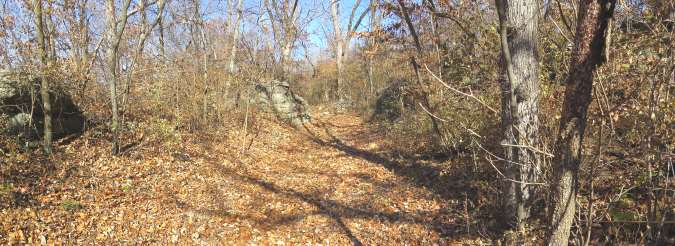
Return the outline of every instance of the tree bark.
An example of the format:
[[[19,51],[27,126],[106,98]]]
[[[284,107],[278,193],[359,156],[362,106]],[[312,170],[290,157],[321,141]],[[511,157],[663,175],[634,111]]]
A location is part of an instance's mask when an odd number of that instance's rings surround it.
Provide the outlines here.
[[[277,43],[281,50],[280,54],[281,74],[277,76],[284,80],[288,79],[291,59],[292,61],[291,55],[294,44],[297,39],[297,33],[298,33],[296,24],[298,16],[298,0],[284,0],[281,7],[278,5],[277,1],[273,0],[271,5],[268,0],[264,0],[263,3],[270,20],[270,23],[272,28],[272,32]]]
[[[367,63],[368,79],[369,87],[368,98],[374,95],[374,68],[373,68],[375,61],[374,57],[376,50],[376,35],[379,35],[380,23],[381,15],[377,14],[378,0],[371,0],[370,5],[370,20],[371,34],[368,39],[369,53],[367,57]]]
[[[333,0],[331,3],[331,16],[334,32],[335,54],[337,74],[336,87],[336,97],[338,101],[342,100],[344,95],[343,90],[344,82],[343,73],[344,69],[343,62],[350,43],[356,30],[367,13],[371,6],[364,10],[356,20],[355,18],[357,9],[361,4],[361,0],[356,0],[352,8],[348,21],[348,26],[343,30],[340,24],[341,15],[340,14],[340,0]]]
[[[112,154],[116,156],[119,152],[119,132],[120,128],[119,121],[119,114],[117,98],[117,88],[118,80],[117,65],[119,57],[118,56],[118,52],[121,39],[126,26],[128,9],[130,5],[130,0],[124,0],[121,10],[119,24],[117,21],[116,9],[115,4],[115,0],[106,0],[106,23],[107,21],[106,37],[108,44],[106,62],[107,70],[111,108],[112,113],[111,118],[112,148]]]
[[[43,124],[43,149],[46,154],[52,154],[52,118],[51,105],[49,91],[49,83],[47,74],[51,68],[51,64],[47,49],[44,20],[42,5],[42,0],[33,0],[33,10],[35,17],[37,39],[40,52],[40,60],[42,66],[40,76],[41,83],[40,90],[44,117]]]
[[[500,31],[504,62],[506,66],[508,80],[502,81],[502,112],[503,141],[506,157],[505,174],[510,181],[505,181],[503,189],[505,194],[504,205],[509,223],[516,225],[518,229],[523,229],[530,212],[535,196],[532,184],[541,179],[540,159],[533,149],[538,149],[539,130],[538,108],[540,93],[539,72],[537,52],[538,0],[496,0],[500,19]],[[511,182],[515,180],[521,182]]]
[[[342,87],[343,81],[342,75],[343,71],[342,60],[343,62],[345,44],[342,35],[342,30],[340,26],[340,21],[339,0],[333,0],[331,4],[331,14],[334,31],[335,51],[336,66],[337,70],[336,89],[336,97],[338,101],[342,101]]]
[[[554,192],[552,202],[553,207],[550,217],[550,227],[548,238],[548,245],[568,245],[570,230],[575,212],[577,188],[578,184],[578,172],[580,167],[584,133],[586,125],[588,107],[592,99],[594,72],[604,61],[603,53],[605,42],[606,29],[614,11],[616,0],[582,0],[579,4],[575,42],[575,46],[572,54],[570,70],[566,79],[566,87],[562,113],[557,137],[554,161]]]
[[[233,81],[233,77],[235,72],[235,66],[237,51],[237,42],[239,38],[240,28],[240,24],[243,12],[243,0],[238,0],[237,4],[236,17],[233,27],[233,32],[232,36],[228,68],[229,76],[225,86],[224,96],[227,97],[229,96],[229,89]]]

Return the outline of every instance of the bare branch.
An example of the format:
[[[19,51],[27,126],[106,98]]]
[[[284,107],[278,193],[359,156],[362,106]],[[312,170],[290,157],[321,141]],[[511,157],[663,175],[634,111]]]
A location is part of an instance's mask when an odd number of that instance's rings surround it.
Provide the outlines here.
[[[425,63],[425,68],[432,76],[434,78],[440,83],[447,88],[448,88],[455,92],[475,100],[475,101],[484,106],[492,112],[496,114],[498,113],[498,111],[491,107],[481,100],[472,94],[468,94],[454,88],[445,82],[430,70],[426,64]]]

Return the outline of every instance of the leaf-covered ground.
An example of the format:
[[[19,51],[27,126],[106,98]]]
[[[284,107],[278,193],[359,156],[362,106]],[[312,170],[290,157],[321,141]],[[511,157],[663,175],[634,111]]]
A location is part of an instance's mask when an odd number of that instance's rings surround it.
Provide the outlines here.
[[[472,200],[480,199],[480,194],[466,194],[472,190],[464,184],[454,187],[466,191],[454,197],[440,195],[451,191],[428,185],[437,181],[439,175],[417,164],[413,166],[385,157],[389,144],[357,116],[324,114],[304,129],[296,130],[261,118],[245,131],[238,128],[206,135],[180,134],[169,140],[159,141],[141,131],[125,138],[128,144],[123,155],[116,157],[109,155],[109,142],[92,130],[80,137],[58,145],[55,155],[47,159],[37,152],[4,154],[0,167],[0,244],[90,244],[94,243],[178,245],[189,244],[218,245],[420,245],[481,244],[478,236],[473,238],[464,232],[474,226],[466,209],[468,196]],[[453,184],[439,183],[447,189],[453,189]]]

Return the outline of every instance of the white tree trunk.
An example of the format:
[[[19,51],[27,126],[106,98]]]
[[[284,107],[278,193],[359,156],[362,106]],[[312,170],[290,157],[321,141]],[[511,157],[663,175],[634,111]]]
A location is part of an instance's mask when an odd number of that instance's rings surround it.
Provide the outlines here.
[[[340,22],[340,9],[339,0],[333,0],[331,3],[331,14],[334,32],[335,52],[335,59],[337,71],[336,86],[336,98],[341,102],[343,94],[342,92],[343,78],[343,65],[342,63],[344,55],[345,43],[344,39],[342,35],[343,30],[341,29]]]
[[[232,27],[234,29],[232,35],[230,52],[228,68],[229,76],[225,86],[225,90],[224,95],[226,98],[229,97],[229,89],[232,83],[234,73],[236,68],[235,67],[236,57],[238,49],[237,42],[239,38],[240,28],[240,23],[242,18],[243,6],[243,0],[238,0],[237,5],[235,21]]]

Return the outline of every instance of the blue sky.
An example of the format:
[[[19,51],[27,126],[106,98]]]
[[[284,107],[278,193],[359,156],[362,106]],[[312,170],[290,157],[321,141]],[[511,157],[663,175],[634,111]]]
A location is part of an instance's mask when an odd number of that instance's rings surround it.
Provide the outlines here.
[[[330,14],[330,6],[331,0],[299,0],[299,8],[304,12],[311,11],[314,17],[312,22],[308,26],[309,37],[311,44],[309,44],[312,55],[316,55],[327,48],[328,44],[325,35],[330,35],[333,29]],[[227,13],[225,1],[221,0],[202,0],[202,9],[203,13],[207,14],[207,18],[221,18]],[[354,5],[357,0],[340,0],[341,28],[345,29],[348,23],[348,18]],[[244,0],[244,5],[245,11],[251,16],[248,18],[253,18],[253,13],[259,13],[263,11],[262,6],[262,0]],[[370,0],[361,0],[360,6],[356,14],[357,16],[368,7]],[[360,31],[367,29],[369,15],[362,20]],[[355,39],[351,42],[359,41]],[[236,2],[236,0],[231,1]]]
[[[328,44],[326,39],[326,35],[332,35],[332,25],[330,15],[330,6],[331,0],[299,0],[299,7],[305,12],[311,10],[314,18],[309,24],[307,29],[309,36],[310,43],[307,44],[310,51],[310,56],[315,57],[320,54],[325,55]],[[0,0],[0,18],[3,12],[13,13],[19,27],[23,24],[30,26],[32,20],[24,6],[22,0]],[[201,0],[201,11],[207,19],[213,19],[222,18],[226,15],[227,11],[224,0]],[[92,31],[96,32],[95,36],[99,35],[104,23],[101,15],[104,7],[99,1],[91,3],[95,10],[91,12],[94,17],[92,21]],[[346,28],[350,12],[356,1],[357,0],[339,0],[341,9],[341,24],[342,28]],[[254,13],[262,13],[262,0],[244,0],[245,13],[249,15],[248,19],[254,18]],[[371,0],[361,0],[361,6],[356,13],[357,17],[367,7]],[[369,20],[367,15],[363,20],[360,30],[366,30]],[[296,49],[295,55],[300,57],[304,56],[301,49]],[[177,1],[173,1],[173,5],[179,5],[183,3]],[[251,23],[245,23],[246,28],[250,28]],[[355,38],[352,43],[360,41]],[[238,0],[230,0],[235,3]],[[6,45],[1,42],[0,45]]]

